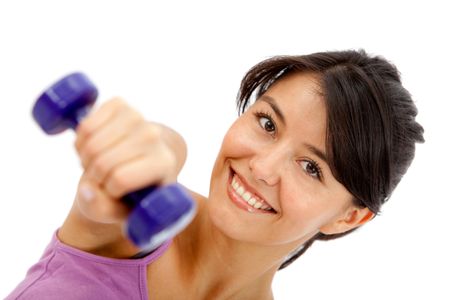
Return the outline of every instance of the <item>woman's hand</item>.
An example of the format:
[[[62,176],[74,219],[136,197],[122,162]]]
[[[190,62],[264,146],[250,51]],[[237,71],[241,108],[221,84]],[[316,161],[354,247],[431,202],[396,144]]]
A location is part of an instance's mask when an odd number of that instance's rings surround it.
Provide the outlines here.
[[[114,99],[102,105],[98,110],[93,112],[80,123],[76,131],[77,135],[75,146],[85,171],[81,177],[74,205],[68,217],[59,232],[59,236],[62,241],[83,250],[94,252],[100,251],[107,246],[115,251],[121,248],[120,244],[125,243],[121,230],[121,226],[129,212],[129,208],[120,200],[124,195],[142,188],[154,185],[162,185],[176,181],[177,176],[183,165],[186,157],[186,146],[181,136],[169,128],[159,124],[146,121],[140,114],[120,99]],[[109,253],[104,255],[117,257],[119,255]],[[129,244],[124,247],[129,249]]]
[[[81,179],[78,192],[78,204],[82,212],[91,220],[103,223],[118,222],[128,214],[128,208],[119,199],[126,194],[151,185],[163,185],[175,181],[179,171],[184,163],[186,152],[184,142],[180,136],[169,129],[159,124],[148,122],[137,112],[120,99],[113,99],[103,105],[80,123],[77,129],[77,137],[75,145],[85,172]]]

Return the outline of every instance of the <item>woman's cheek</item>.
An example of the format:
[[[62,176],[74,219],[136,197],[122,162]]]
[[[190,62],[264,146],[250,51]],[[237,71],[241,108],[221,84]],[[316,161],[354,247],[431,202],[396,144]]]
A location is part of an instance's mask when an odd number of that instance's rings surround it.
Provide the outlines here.
[[[253,154],[258,148],[258,138],[250,124],[246,124],[238,120],[231,126],[229,130],[226,134],[224,138],[222,147],[224,152],[229,157],[244,157]]]
[[[320,191],[312,190],[310,186],[305,186],[298,182],[291,182],[291,186],[283,188],[280,194],[281,199],[285,199],[282,202],[282,212],[289,221],[289,225],[305,233],[308,232],[316,232],[330,217],[330,207],[327,207],[324,202],[323,195]]]

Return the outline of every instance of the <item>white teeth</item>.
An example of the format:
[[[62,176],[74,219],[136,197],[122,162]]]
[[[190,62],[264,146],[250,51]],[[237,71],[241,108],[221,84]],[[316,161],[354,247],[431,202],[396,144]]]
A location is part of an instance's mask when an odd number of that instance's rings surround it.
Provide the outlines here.
[[[252,194],[244,189],[242,186],[240,186],[234,176],[232,179],[231,185],[232,187],[238,195],[242,197],[242,199],[246,201],[249,205],[257,209],[259,209],[268,211],[272,210],[270,206],[266,204],[261,202],[252,196]]]
[[[248,202],[250,200],[251,196],[252,195],[248,192],[246,192],[241,196],[245,199],[244,200]]]
[[[235,189],[237,189],[239,186],[234,177],[233,178],[232,183],[232,187]]]
[[[253,206],[258,209],[262,207],[262,203],[258,202]]]
[[[244,193],[246,191],[242,188],[244,187],[239,186],[236,191],[241,197]]]

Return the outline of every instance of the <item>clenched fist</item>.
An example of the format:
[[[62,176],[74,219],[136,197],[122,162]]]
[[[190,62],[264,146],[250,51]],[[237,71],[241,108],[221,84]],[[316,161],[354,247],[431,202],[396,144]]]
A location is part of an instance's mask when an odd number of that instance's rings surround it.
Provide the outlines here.
[[[75,146],[85,171],[80,181],[77,196],[77,202],[81,211],[85,216],[93,221],[103,223],[115,223],[123,221],[129,212],[129,208],[120,200],[122,196],[136,190],[152,185],[163,185],[175,181],[186,157],[186,147],[183,139],[175,132],[163,125],[146,121],[141,114],[132,108],[121,99],[117,98],[104,103],[98,110],[93,112],[80,123],[76,131],[77,135]]]

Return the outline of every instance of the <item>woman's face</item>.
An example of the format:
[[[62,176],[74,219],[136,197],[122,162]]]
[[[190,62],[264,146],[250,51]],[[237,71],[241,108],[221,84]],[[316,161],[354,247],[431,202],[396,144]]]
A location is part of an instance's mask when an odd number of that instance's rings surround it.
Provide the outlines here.
[[[332,231],[335,225],[347,217],[349,209],[352,207],[351,194],[334,178],[326,161],[325,145],[326,129],[326,108],[313,75],[300,73],[290,75],[277,82],[240,117],[234,123],[225,136],[212,173],[208,208],[214,225],[230,238],[267,245],[277,245],[302,242],[320,231]]]

